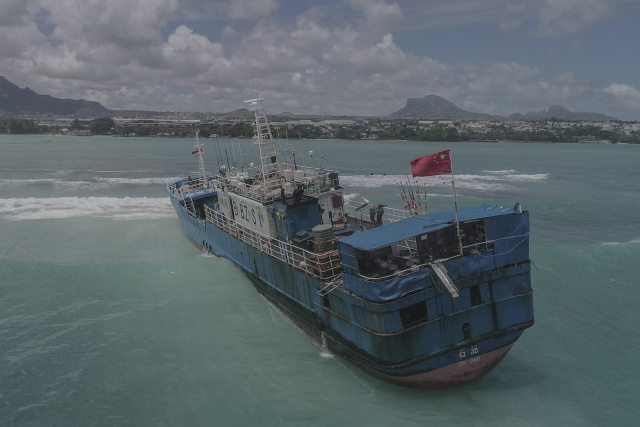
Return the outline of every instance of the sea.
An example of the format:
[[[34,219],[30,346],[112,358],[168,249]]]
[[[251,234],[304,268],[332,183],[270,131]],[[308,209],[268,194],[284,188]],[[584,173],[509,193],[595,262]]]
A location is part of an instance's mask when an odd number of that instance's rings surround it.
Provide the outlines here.
[[[463,387],[435,391],[410,389],[380,381],[327,351],[304,334],[254,289],[249,279],[227,259],[201,253],[182,232],[166,193],[167,183],[198,170],[198,156],[191,156],[195,139],[0,135],[0,426],[638,426],[640,410],[640,146],[631,145],[468,142],[278,140],[281,159],[308,167],[337,169],[351,202],[403,207],[400,194],[412,185],[429,212],[486,204],[513,206],[518,202],[530,213],[532,276],[535,321],[498,366],[479,381]],[[217,171],[221,166],[245,168],[258,156],[250,140],[202,139],[206,170]],[[409,160],[450,148],[454,175],[412,179]]]

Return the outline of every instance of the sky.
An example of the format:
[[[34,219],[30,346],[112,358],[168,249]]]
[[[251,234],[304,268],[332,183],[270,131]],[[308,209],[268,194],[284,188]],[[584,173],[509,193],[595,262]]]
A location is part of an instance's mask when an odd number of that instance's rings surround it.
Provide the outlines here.
[[[93,100],[111,109],[200,112],[226,112],[245,107],[243,101],[255,97],[252,88],[259,87],[267,114],[281,113],[358,116],[386,116],[404,107],[407,99],[436,94],[469,111],[502,115],[540,111],[556,104],[576,112],[598,112],[629,121],[640,120],[640,0],[141,0],[0,0],[0,74],[20,87],[56,97]]]

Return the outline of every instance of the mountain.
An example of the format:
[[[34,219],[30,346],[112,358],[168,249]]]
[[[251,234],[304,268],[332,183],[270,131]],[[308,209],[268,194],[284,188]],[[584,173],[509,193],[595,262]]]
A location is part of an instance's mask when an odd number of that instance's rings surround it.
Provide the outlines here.
[[[48,114],[62,116],[82,117],[109,116],[113,114],[113,111],[106,108],[99,103],[94,101],[67,99],[56,98],[48,95],[40,95],[28,88],[22,89],[9,81],[4,77],[0,75],[0,116],[16,116],[34,114]]]
[[[13,117],[35,115],[51,115],[71,117],[111,117],[119,114],[148,116],[162,114],[158,112],[146,111],[133,111],[111,110],[94,101],[89,101],[82,99],[63,99],[38,94],[27,87],[23,89],[12,83],[0,75],[0,116]],[[422,98],[407,98],[405,107],[389,115],[398,118],[415,118],[436,120],[440,119],[475,120],[543,120],[556,119],[560,121],[616,121],[619,119],[599,113],[579,112],[571,112],[560,106],[552,106],[548,109],[537,112],[529,112],[524,115],[517,113],[506,117],[466,111],[444,98],[436,95],[428,95]],[[248,111],[244,109],[224,114],[227,118],[234,119],[249,117]]]
[[[528,112],[527,114],[523,115],[519,113],[509,115],[509,120],[545,120],[556,119],[560,121],[615,121],[619,120],[613,117],[598,113],[582,112],[572,112],[561,106],[555,105],[548,109],[537,112]]]
[[[405,118],[438,119],[485,120],[504,120],[504,117],[480,113],[469,112],[458,107],[456,105],[442,97],[435,95],[428,95],[422,98],[407,98],[405,107],[390,115],[390,117]]]
[[[561,106],[556,105],[552,106],[548,109],[537,112],[530,112],[524,115],[518,113],[512,114],[507,117],[471,112],[461,109],[451,102],[439,96],[433,95],[428,95],[422,98],[407,98],[405,107],[390,115],[390,117],[405,118],[413,118],[437,120],[451,119],[470,120],[509,120],[513,121],[546,120],[556,119],[560,121],[617,121],[618,119],[604,114],[585,112],[572,112]]]

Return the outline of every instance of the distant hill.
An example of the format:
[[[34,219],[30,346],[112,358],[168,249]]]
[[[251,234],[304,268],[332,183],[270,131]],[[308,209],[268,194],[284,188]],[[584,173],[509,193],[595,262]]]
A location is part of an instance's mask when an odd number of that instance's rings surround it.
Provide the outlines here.
[[[34,115],[50,115],[70,117],[112,117],[118,115],[145,116],[156,116],[170,113],[148,111],[110,110],[97,102],[80,99],[62,99],[38,94],[27,87],[24,90],[0,75],[0,117],[14,117]],[[571,112],[560,106],[553,106],[548,109],[537,112],[529,112],[524,115],[518,113],[512,114],[508,117],[471,112],[464,110],[442,97],[435,95],[428,95],[422,98],[407,98],[405,107],[390,115],[390,117],[441,120],[451,119],[458,120],[543,120],[556,119],[560,121],[617,121],[618,119],[603,114],[584,112]],[[220,115],[226,119],[250,119],[254,116],[246,109],[240,109]],[[281,113],[283,117],[294,116],[290,113]]]
[[[548,109],[537,112],[529,112],[524,115],[518,113],[509,115],[509,120],[545,120],[556,119],[560,121],[615,121],[619,120],[613,117],[598,113],[582,112],[572,112],[561,106],[555,105]]]
[[[254,117],[254,113],[245,108],[239,109],[229,112],[220,114],[220,117],[229,120],[249,120]]]
[[[561,106],[552,106],[548,109],[537,112],[530,112],[524,115],[518,113],[512,114],[507,117],[471,112],[461,109],[451,102],[439,96],[433,95],[428,95],[422,98],[408,98],[405,107],[390,115],[390,117],[441,120],[449,119],[470,120],[509,120],[513,121],[522,120],[526,121],[531,120],[547,120],[556,119],[560,121],[618,121],[613,117],[598,113],[582,112],[571,112]]]
[[[105,116],[109,116],[113,115],[114,111],[107,109],[99,103],[94,101],[67,99],[56,98],[48,95],[40,95],[28,88],[22,89],[9,81],[4,77],[0,75],[0,116],[16,116],[34,114],[48,114],[60,116],[86,117]]]
[[[436,119],[451,119],[474,120],[504,120],[504,117],[480,113],[469,112],[458,107],[456,105],[442,97],[435,95],[428,95],[422,98],[407,98],[405,107],[390,115],[390,117],[405,118]]]

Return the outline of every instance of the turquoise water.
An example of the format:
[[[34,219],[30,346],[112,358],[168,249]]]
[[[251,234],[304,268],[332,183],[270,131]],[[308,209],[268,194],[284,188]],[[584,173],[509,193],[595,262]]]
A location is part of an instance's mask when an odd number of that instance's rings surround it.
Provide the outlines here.
[[[451,147],[458,206],[522,203],[531,215],[531,251],[536,325],[526,331],[500,365],[477,383],[456,389],[432,391],[406,389],[377,380],[322,350],[255,291],[248,279],[226,259],[203,255],[183,234],[165,193],[165,183],[198,167],[191,153],[194,141],[179,139],[52,137],[49,143],[38,137],[0,136],[0,425],[31,426],[111,425],[152,426],[238,425],[344,425],[567,426],[636,425],[640,412],[640,334],[638,330],[640,235],[640,147],[619,145],[300,141],[282,143],[283,154],[295,151],[297,164],[337,168],[352,200],[400,205],[399,183],[406,183],[410,159]],[[249,162],[254,154],[249,141],[204,140],[208,169],[217,169],[216,151],[238,164]],[[453,201],[450,177],[421,178],[420,188],[427,184],[429,210],[452,209]]]

